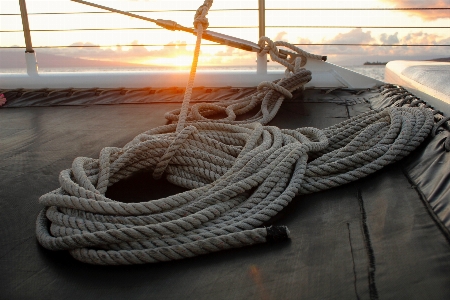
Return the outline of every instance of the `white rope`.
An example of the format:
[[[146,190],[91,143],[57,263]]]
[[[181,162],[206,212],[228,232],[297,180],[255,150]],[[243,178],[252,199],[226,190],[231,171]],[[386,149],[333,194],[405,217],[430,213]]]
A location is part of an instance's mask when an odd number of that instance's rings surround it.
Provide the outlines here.
[[[277,62],[286,67],[284,78],[275,82],[261,82],[256,92],[248,96],[241,99],[220,101],[215,103],[198,103],[189,108],[186,99],[187,90],[183,101],[182,108],[171,111],[165,114],[166,119],[173,122],[178,122],[180,129],[187,122],[207,122],[211,121],[218,122],[223,122],[233,124],[240,124],[254,122],[258,122],[264,125],[269,123],[274,118],[285,98],[292,99],[292,92],[299,89],[303,89],[305,84],[312,79],[310,71],[302,67],[308,58],[317,59],[321,60],[322,56],[309,53],[289,43],[280,41],[274,42],[267,37],[261,37],[259,43],[262,49],[262,53],[269,53],[272,60]],[[262,107],[253,117],[250,117],[243,121],[235,121],[238,116],[249,112],[256,107]],[[289,52],[293,59],[282,58],[278,49],[279,46],[289,48],[295,52]],[[219,120],[207,118],[217,115],[221,113],[226,113],[227,117]],[[195,66],[197,59],[198,51],[194,56]],[[190,100],[192,87],[189,90],[189,98]],[[301,55],[297,57],[294,55]]]
[[[291,202],[295,196],[327,189],[362,178],[405,156],[422,142],[433,126],[433,114],[426,109],[412,108],[391,108],[381,111],[371,111],[326,129],[302,128],[292,130],[263,125],[272,119],[285,97],[292,98],[292,91],[301,87],[312,78],[309,72],[299,67],[300,59],[295,59],[293,68],[287,67],[289,76],[275,83],[262,83],[255,94],[240,101],[233,101],[225,103],[188,106],[190,95],[187,91],[181,111],[167,114],[169,119],[179,123],[159,127],[140,134],[122,148],[108,147],[101,150],[99,159],[79,157],[74,160],[72,168],[62,171],[59,178],[61,187],[40,197],[39,202],[45,207],[36,220],[36,232],[39,243],[49,250],[69,250],[72,256],[81,261],[96,264],[137,264],[172,260],[289,237],[289,231],[284,227],[261,227]],[[166,198],[138,203],[122,203],[106,197],[107,188],[141,170],[151,170],[156,179],[165,174],[168,181],[190,190]],[[199,9],[195,24],[200,37],[206,13],[213,1],[205,1],[205,6]],[[261,111],[247,121],[236,121],[236,116],[248,111],[261,104]],[[211,123],[206,117],[218,111],[226,111],[228,118]],[[187,85],[192,87],[195,67]]]
[[[45,207],[37,219],[37,237],[42,246],[51,250],[68,250],[77,260],[97,264],[135,264],[179,259],[221,250],[264,242],[271,238],[269,229],[260,227],[285,207],[297,195],[324,190],[362,178],[407,155],[428,135],[433,125],[433,114],[426,109],[410,108],[390,108],[383,111],[372,111],[322,131],[314,128],[301,128],[294,130],[281,129],[256,123],[242,125],[202,122],[186,127],[180,134],[176,133],[176,124],[156,128],[139,135],[123,148],[104,148],[97,159],[83,157],[75,159],[72,168],[60,173],[60,188],[42,196],[39,200]],[[141,203],[121,203],[105,197],[106,188],[140,170],[156,170],[163,165],[169,182],[192,190],[165,198]],[[307,164],[309,156],[318,157]],[[280,233],[288,235],[288,230]]]
[[[266,81],[259,84],[256,92],[244,98],[233,100],[227,100],[211,103],[198,103],[191,106],[187,111],[187,116],[185,120],[187,123],[194,122],[219,122],[233,124],[241,124],[254,122],[258,122],[264,125],[269,123],[275,116],[282,104],[285,98],[292,98],[292,92],[301,88],[312,79],[311,72],[301,67],[298,71],[288,78],[284,78],[275,83]],[[179,118],[180,109],[176,109],[165,114],[166,119],[170,121],[177,122]],[[237,121],[236,118],[240,115],[246,114],[258,106],[260,109],[254,116],[249,117],[242,121]],[[226,113],[227,117],[222,119],[211,119],[216,115],[220,113]]]
[[[186,121],[187,113],[190,101],[192,95],[192,91],[194,82],[200,49],[201,41],[203,30],[207,28],[210,25],[206,16],[213,2],[212,0],[205,0],[203,5],[202,5],[197,9],[196,14],[194,18],[194,27],[197,31],[196,45],[194,50],[193,61],[191,65],[191,69],[184,97],[180,111],[179,121],[177,128],[177,132],[180,132],[184,127]]]

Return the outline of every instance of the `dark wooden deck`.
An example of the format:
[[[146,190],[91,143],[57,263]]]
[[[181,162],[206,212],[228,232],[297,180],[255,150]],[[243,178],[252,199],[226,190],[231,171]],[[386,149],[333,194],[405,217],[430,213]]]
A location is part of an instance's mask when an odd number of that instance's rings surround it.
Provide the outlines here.
[[[38,202],[39,196],[58,187],[58,173],[69,167],[76,156],[96,157],[104,146],[122,146],[138,134],[150,128],[165,124],[164,112],[179,107],[179,103],[135,104],[5,108],[0,110],[0,298],[7,299],[275,299],[450,299],[450,248],[448,233],[427,205],[426,200],[410,181],[407,171],[415,167],[409,162],[402,161],[366,178],[344,186],[326,191],[296,198],[272,223],[287,225],[291,233],[290,241],[231,250],[174,262],[122,267],[109,267],[86,265],[75,260],[66,252],[53,252],[43,249],[37,242],[35,236],[35,219],[41,208]],[[311,126],[322,128],[333,125],[370,108],[370,104],[360,100],[365,98],[342,91],[327,94],[317,91],[307,91],[305,95],[284,104],[272,124],[284,128]],[[134,188],[135,201],[154,199],[181,190],[165,182],[156,182],[145,172],[119,183],[108,190],[108,196],[117,200],[130,201],[123,196],[123,190]],[[435,150],[423,150],[415,156],[418,160],[427,151],[444,161],[442,173],[450,163],[449,154],[440,151],[436,145]],[[443,197],[449,194],[445,184],[438,193]],[[428,143],[439,145],[439,140]]]

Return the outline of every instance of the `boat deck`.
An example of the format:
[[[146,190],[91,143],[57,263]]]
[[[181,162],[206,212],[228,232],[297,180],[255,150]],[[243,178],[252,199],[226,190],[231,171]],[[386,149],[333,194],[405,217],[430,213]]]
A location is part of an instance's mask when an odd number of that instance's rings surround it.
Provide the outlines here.
[[[96,266],[79,263],[66,252],[53,252],[43,249],[35,239],[35,220],[42,207],[37,203],[40,196],[58,187],[58,172],[71,166],[73,159],[79,156],[97,157],[104,146],[121,147],[141,132],[166,123],[163,113],[181,106],[176,101],[124,104],[112,105],[30,106],[0,109],[0,172],[1,178],[0,225],[0,281],[2,298],[7,299],[354,299],[450,299],[450,247],[449,222],[450,206],[449,154],[441,146],[448,133],[439,134],[407,158],[368,177],[337,188],[296,198],[271,224],[287,225],[292,235],[289,241],[270,243],[215,253],[179,261],[135,266]],[[328,93],[324,90],[307,90],[290,101],[286,101],[271,124],[283,128],[312,127],[325,128],[372,108],[372,101],[378,97],[375,91],[356,95],[354,91],[339,90]],[[146,201],[182,191],[164,180],[154,181],[149,173],[140,173],[111,187],[106,194],[110,198],[126,202]]]

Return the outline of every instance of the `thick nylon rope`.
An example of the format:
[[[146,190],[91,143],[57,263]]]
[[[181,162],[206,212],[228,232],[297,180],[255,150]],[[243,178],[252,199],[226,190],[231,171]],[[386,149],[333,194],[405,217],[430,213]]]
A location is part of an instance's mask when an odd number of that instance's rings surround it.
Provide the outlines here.
[[[289,130],[255,123],[243,125],[201,122],[186,127],[180,134],[176,133],[176,124],[159,127],[140,134],[123,148],[103,148],[98,159],[80,157],[75,159],[71,168],[60,172],[60,188],[40,197],[39,202],[45,206],[37,220],[37,237],[41,245],[50,250],[68,250],[77,260],[95,264],[136,264],[179,259],[221,250],[264,242],[274,238],[270,228],[261,227],[288,204],[296,195],[310,193],[342,185],[366,176],[405,156],[422,142],[433,126],[433,115],[429,110],[416,108],[389,108],[382,111],[371,111],[326,129],[304,128]],[[140,170],[157,170],[162,156],[168,181],[191,190],[173,196],[141,203],[121,203],[105,197],[106,188]]]
[[[440,132],[447,130],[447,132],[450,131],[450,117],[445,115],[440,111],[436,110],[431,106],[402,87],[394,85],[388,84],[381,87],[381,95],[383,95],[385,100],[388,100],[391,106],[419,107],[426,108],[430,110],[434,114],[435,124],[431,132],[431,136],[434,137]],[[443,145],[446,152],[450,152],[450,135],[445,140]]]
[[[184,122],[217,122],[233,124],[241,124],[254,122],[258,122],[264,125],[268,124],[275,116],[283,102],[285,98],[292,99],[292,92],[301,88],[312,79],[311,72],[303,68],[299,68],[292,76],[280,80],[274,83],[265,81],[259,84],[256,92],[244,98],[233,100],[227,100],[210,103],[200,103],[192,105],[187,111],[187,116]],[[166,119],[170,121],[177,122],[179,118],[180,109],[176,109],[165,114]],[[253,116],[241,121],[235,120],[238,116],[249,112],[258,106],[261,109]],[[224,113],[228,116],[222,119],[211,119],[219,113]]]
[[[179,120],[176,132],[180,132],[184,127],[186,121],[187,113],[190,101],[192,95],[192,91],[194,82],[200,49],[201,42],[202,38],[203,30],[207,28],[209,24],[206,16],[213,2],[212,0],[205,0],[203,5],[202,5],[197,9],[196,14],[194,18],[194,27],[197,31],[197,36],[196,43],[194,51],[193,60],[191,67],[190,73],[180,112]]]
[[[285,42],[274,42],[266,37],[261,37],[260,44],[268,43],[262,50],[269,52],[273,61],[276,61],[286,67],[285,78],[272,82],[264,81],[259,84],[256,92],[246,97],[240,99],[219,101],[214,103],[202,103],[196,104],[189,108],[188,102],[184,101],[182,108],[171,111],[164,115],[169,121],[178,122],[180,128],[186,122],[207,122],[212,121],[233,124],[241,124],[253,122],[258,122],[264,125],[268,124],[275,116],[284,100],[292,98],[292,92],[301,88],[312,79],[310,71],[300,67],[304,62],[300,56],[290,60],[281,57],[277,46],[283,46],[291,49],[306,58],[321,59],[321,56],[308,53],[295,46]],[[249,112],[256,107],[260,107],[260,109],[254,116],[241,121],[235,119],[239,116]],[[227,116],[222,119],[213,119],[207,117],[213,117],[224,112]],[[191,95],[189,91],[189,100]]]
[[[122,148],[108,147],[101,150],[99,159],[79,157],[74,160],[72,168],[62,171],[59,178],[61,187],[40,197],[39,202],[45,206],[36,220],[36,232],[39,243],[49,250],[69,250],[73,257],[84,262],[96,264],[139,264],[180,259],[222,250],[275,240],[289,238],[289,231],[284,227],[261,227],[293,200],[296,195],[310,193],[342,185],[366,176],[403,157],[418,146],[429,133],[433,125],[433,115],[429,110],[414,108],[391,108],[381,111],[371,111],[326,129],[302,128],[291,130],[265,126],[275,115],[284,98],[292,97],[291,92],[301,87],[311,79],[310,72],[300,68],[301,58],[296,58],[294,64],[287,63],[286,78],[275,83],[265,82],[258,87],[258,92],[243,101],[193,106],[190,112],[188,106],[195,73],[192,68],[183,106],[179,112],[167,115],[179,124],[162,126],[140,134]],[[107,187],[142,170],[152,170],[155,178],[159,178],[165,173],[168,181],[191,190],[165,198],[139,203],[123,203],[106,198]],[[207,1],[197,12],[195,25],[200,40],[205,17],[212,1]],[[261,111],[247,121],[236,121],[235,117],[261,104]],[[224,110],[229,117],[212,123],[204,117]],[[197,65],[198,51],[197,47],[193,65]]]

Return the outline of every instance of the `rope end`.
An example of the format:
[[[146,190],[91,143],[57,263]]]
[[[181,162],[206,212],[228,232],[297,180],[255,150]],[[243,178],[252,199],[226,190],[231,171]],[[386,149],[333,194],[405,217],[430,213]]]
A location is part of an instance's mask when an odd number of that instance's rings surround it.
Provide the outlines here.
[[[266,228],[267,232],[267,234],[266,238],[267,242],[276,242],[290,239],[290,232],[286,226],[271,226]]]

